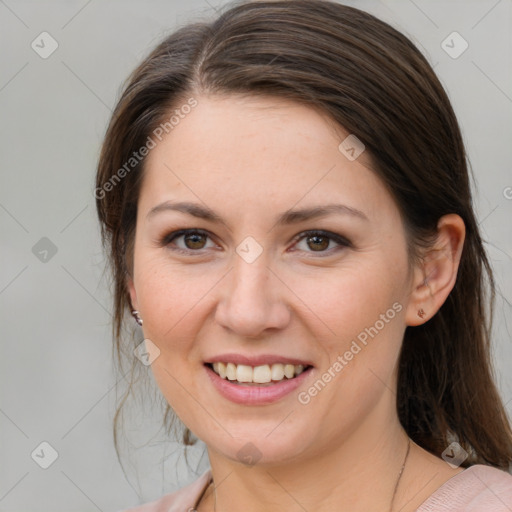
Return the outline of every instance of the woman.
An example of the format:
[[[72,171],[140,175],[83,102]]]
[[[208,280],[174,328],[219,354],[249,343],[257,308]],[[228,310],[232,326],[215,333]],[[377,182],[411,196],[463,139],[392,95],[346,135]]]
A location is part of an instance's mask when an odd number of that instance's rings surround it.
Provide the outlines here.
[[[165,39],[134,72],[115,110],[104,143],[97,175],[97,206],[115,281],[115,330],[118,350],[125,311],[130,311],[144,332],[145,344],[138,356],[151,370],[170,407],[187,427],[185,443],[192,433],[206,443],[211,468],[189,486],[133,511],[370,511],[512,510],[512,477],[505,472],[512,458],[512,432],[490,371],[488,298],[492,306],[493,280],[472,207],[465,152],[458,125],[447,96],[427,61],[405,36],[365,12],[324,0],[237,3],[213,22],[186,26]]]

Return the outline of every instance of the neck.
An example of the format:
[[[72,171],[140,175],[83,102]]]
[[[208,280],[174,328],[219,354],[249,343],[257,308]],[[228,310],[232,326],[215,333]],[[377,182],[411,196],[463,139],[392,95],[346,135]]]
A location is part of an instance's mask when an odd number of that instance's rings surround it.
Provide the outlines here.
[[[366,512],[370,510],[388,512],[394,499],[394,510],[399,510],[400,485],[394,497],[395,489],[408,447],[408,438],[397,418],[391,422],[375,422],[373,418],[364,425],[360,425],[345,440],[334,440],[321,448],[305,452],[288,463],[266,463],[247,467],[215,453],[209,452],[215,490],[209,494],[208,505],[204,510],[214,510],[214,502],[216,512],[229,512],[235,510],[244,510],[248,512],[270,512],[288,510],[325,512],[335,510],[342,512]]]

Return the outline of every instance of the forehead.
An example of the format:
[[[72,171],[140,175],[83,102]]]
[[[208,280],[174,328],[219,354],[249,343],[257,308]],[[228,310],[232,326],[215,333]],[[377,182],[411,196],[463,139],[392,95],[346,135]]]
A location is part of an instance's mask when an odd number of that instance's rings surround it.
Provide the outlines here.
[[[197,96],[197,104],[151,151],[147,158],[141,197],[142,209],[148,209],[157,202],[175,198],[205,201],[210,207],[238,206],[246,210],[253,202],[268,208],[278,205],[290,207],[299,202],[301,206],[343,200],[349,205],[360,208],[365,204],[365,210],[371,217],[371,211],[390,208],[391,197],[370,167],[370,158],[364,152],[352,162],[338,147],[349,134],[326,115],[312,108],[280,98],[235,96]]]

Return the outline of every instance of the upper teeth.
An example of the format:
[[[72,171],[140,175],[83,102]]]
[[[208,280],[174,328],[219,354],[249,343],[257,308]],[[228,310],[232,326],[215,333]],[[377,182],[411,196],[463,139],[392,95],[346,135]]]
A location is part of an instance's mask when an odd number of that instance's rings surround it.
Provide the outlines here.
[[[268,383],[272,381],[280,381],[285,377],[289,379],[302,373],[304,369],[304,365],[283,364],[279,363],[268,365],[269,364],[254,367],[246,365],[236,365],[232,363],[215,362],[212,369],[222,378],[234,381],[250,383],[250,382],[259,383]]]

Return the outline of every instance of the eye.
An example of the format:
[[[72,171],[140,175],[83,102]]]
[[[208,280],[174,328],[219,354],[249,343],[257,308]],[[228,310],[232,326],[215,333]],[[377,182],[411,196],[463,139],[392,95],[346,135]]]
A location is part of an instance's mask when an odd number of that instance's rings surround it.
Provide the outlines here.
[[[299,234],[297,240],[299,241],[294,245],[300,249],[308,252],[330,253],[338,250],[342,248],[351,246],[351,243],[343,237],[334,233],[315,230],[317,231],[309,231]],[[299,246],[303,243],[302,247]]]
[[[166,235],[162,241],[162,245],[170,247],[172,250],[176,250],[179,252],[197,252],[203,249],[211,248],[212,246],[207,246],[207,241],[209,238],[209,234],[201,230],[193,229],[186,229],[184,230],[180,230]],[[215,246],[212,241],[213,246]]]
[[[330,254],[343,248],[352,246],[349,240],[343,237],[334,233],[320,230],[313,230],[304,232],[297,235],[292,251],[301,250],[305,252],[326,253]],[[183,229],[171,233],[163,237],[161,241],[161,246],[166,247],[174,251],[189,254],[195,252],[200,253],[203,249],[214,248],[216,247],[207,232],[197,229]],[[207,244],[210,239],[210,245]]]

